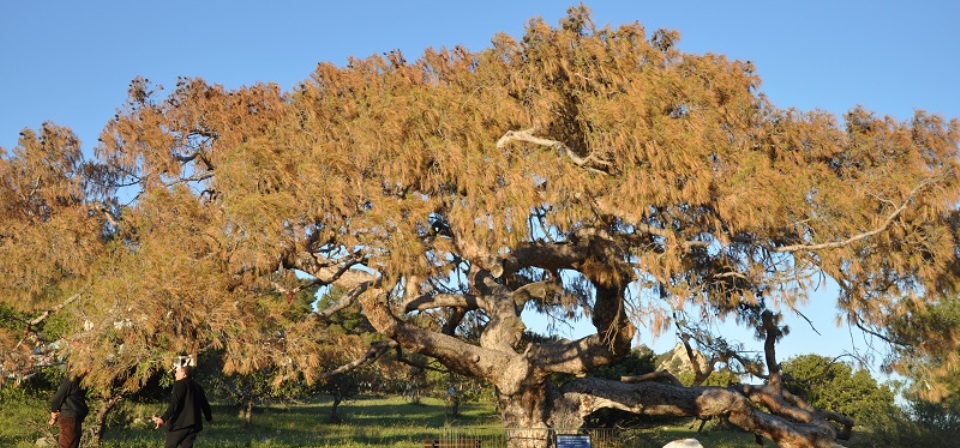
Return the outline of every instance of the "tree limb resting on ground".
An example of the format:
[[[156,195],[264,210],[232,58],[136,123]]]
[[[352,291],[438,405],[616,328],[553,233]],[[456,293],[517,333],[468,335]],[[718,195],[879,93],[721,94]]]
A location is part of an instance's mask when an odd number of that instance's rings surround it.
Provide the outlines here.
[[[780,448],[838,448],[836,429],[820,415],[807,412],[793,405],[787,400],[771,395],[771,391],[763,387],[730,388],[710,387],[685,387],[654,381],[631,383],[588,377],[574,380],[562,386],[556,408],[560,411],[555,418],[578,418],[568,414],[577,413],[582,418],[602,408],[614,408],[639,415],[707,418],[725,416],[734,425],[774,441]],[[755,404],[761,402],[776,405],[767,412]]]

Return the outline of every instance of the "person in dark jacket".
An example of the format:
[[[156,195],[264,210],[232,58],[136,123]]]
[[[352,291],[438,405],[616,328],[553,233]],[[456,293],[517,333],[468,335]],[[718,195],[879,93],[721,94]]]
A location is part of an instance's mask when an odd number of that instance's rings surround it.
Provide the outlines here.
[[[50,419],[48,423],[52,425],[59,422],[59,448],[79,448],[82,432],[82,423],[89,411],[86,401],[86,392],[82,387],[78,378],[73,377],[68,371],[64,376],[50,403]]]
[[[185,365],[177,368],[175,372],[175,381],[171,395],[171,401],[163,415],[153,418],[157,429],[165,425],[168,430],[165,443],[165,448],[191,448],[203,426],[201,415],[205,418],[207,422],[212,422],[212,414],[211,407],[201,386],[191,379],[191,367]]]

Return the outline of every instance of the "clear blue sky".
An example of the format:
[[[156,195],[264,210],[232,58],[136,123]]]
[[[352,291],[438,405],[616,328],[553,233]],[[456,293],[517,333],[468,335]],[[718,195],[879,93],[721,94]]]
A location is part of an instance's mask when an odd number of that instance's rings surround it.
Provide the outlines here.
[[[178,76],[197,77],[232,88],[259,82],[275,82],[286,90],[307,77],[320,60],[343,64],[348,56],[365,56],[398,48],[413,59],[425,48],[461,44],[475,51],[486,47],[494,34],[502,31],[519,38],[528,19],[539,16],[555,25],[573,1],[315,1],[177,0],[158,2],[130,1],[4,0],[0,5],[0,146],[12,150],[21,128],[37,128],[46,120],[72,128],[91,151],[101,128],[124,101],[128,82],[138,75],[172,88]],[[887,1],[699,1],[597,0],[586,2],[597,25],[640,22],[651,32],[658,28],[677,29],[681,34],[680,49],[696,53],[711,52],[753,62],[764,81],[761,89],[779,108],[819,109],[840,115],[856,105],[906,121],[917,108],[951,118],[960,117],[960,48],[960,2],[937,0]],[[781,355],[814,351],[834,355],[853,348],[849,332],[833,329],[833,305],[828,295],[818,294],[814,305],[806,311],[823,335],[818,336],[796,319],[791,320],[794,333],[783,342]],[[669,334],[658,341],[641,340],[659,350],[676,342]],[[866,347],[861,338],[855,337],[858,349]]]

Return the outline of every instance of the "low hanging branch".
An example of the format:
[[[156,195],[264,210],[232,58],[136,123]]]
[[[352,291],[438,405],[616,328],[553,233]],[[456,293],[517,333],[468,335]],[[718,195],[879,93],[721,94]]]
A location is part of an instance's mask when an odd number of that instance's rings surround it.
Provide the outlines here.
[[[854,422],[851,418],[831,411],[818,409],[783,388],[780,367],[776,357],[775,344],[783,333],[778,324],[778,315],[769,310],[762,310],[757,328],[764,341],[764,361],[767,373],[758,370],[763,368],[740,357],[735,351],[728,348],[722,348],[719,357],[736,359],[753,375],[766,380],[764,385],[737,385],[722,389],[716,388],[688,387],[700,396],[694,402],[712,401],[716,405],[730,406],[721,413],[698,405],[682,413],[661,413],[649,410],[649,401],[642,404],[644,413],[648,415],[673,415],[692,416],[702,420],[718,416],[746,430],[775,441],[780,447],[840,447],[836,440],[849,440]],[[678,322],[677,327],[688,355],[699,380],[704,380],[689,340],[693,339],[703,344],[695,334],[686,333]],[[624,403],[613,403],[608,406],[623,409]],[[651,374],[646,379],[657,379],[659,375]],[[717,361],[716,357],[710,360],[711,364]]]
[[[555,409],[586,416],[602,408],[613,408],[640,415],[710,418],[715,417],[726,417],[732,424],[773,441],[782,448],[834,448],[843,447],[837,442],[838,434],[834,426],[819,414],[809,412],[779,395],[773,394],[764,386],[745,386],[728,388],[712,387],[683,387],[656,381],[644,381],[630,384],[618,381],[605,380],[593,377],[586,377],[569,382],[561,388],[561,396]]]
[[[323,379],[354,370],[371,364],[381,357],[391,349],[398,347],[399,344],[391,340],[384,342],[373,344],[363,356],[348,363],[331,370],[321,373],[318,377]]]
[[[375,362],[392,349],[399,351],[400,346],[396,341],[390,340],[385,341],[373,344],[362,356],[352,361],[318,375],[318,378],[323,379],[329,378],[336,375],[346,373],[369,365]],[[402,356],[398,356],[396,361],[424,370],[429,370],[440,371],[440,369],[430,366],[425,363],[414,361]]]

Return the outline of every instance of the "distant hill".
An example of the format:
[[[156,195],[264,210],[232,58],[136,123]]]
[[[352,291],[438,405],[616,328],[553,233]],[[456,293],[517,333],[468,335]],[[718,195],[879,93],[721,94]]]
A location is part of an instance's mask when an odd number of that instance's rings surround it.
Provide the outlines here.
[[[656,356],[656,370],[667,370],[675,376],[679,376],[685,373],[694,374],[694,370],[684,347],[683,344],[678,342],[676,346],[670,351]],[[706,359],[704,355],[698,351],[694,350],[694,355],[702,370],[706,370]]]

